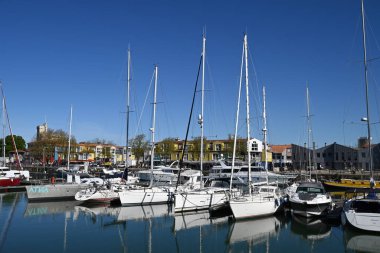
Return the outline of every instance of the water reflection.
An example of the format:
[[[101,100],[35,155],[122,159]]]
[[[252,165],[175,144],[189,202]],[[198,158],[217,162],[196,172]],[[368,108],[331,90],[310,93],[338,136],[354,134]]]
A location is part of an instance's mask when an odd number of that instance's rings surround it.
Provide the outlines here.
[[[361,231],[356,230],[352,228],[346,228],[344,231],[344,238],[346,245],[346,249],[356,251],[373,253],[371,252],[380,252],[380,235],[378,234],[368,233]]]
[[[269,242],[271,237],[275,237],[279,232],[281,224],[280,220],[277,217],[273,216],[272,217],[262,218],[253,220],[241,221],[236,222],[231,225],[228,241],[231,244],[244,241],[249,243],[250,246],[254,246],[256,245],[265,243],[266,247],[266,251],[269,252],[269,247],[270,243]]]
[[[193,228],[197,227],[201,227],[207,225],[222,223],[227,222],[228,218],[227,217],[215,218],[211,219],[209,212],[191,212],[189,213],[183,213],[175,214],[174,217],[174,231],[179,231]]]
[[[303,238],[309,240],[318,240],[323,239],[329,236],[331,232],[331,226],[327,224],[321,219],[316,218],[312,218],[312,219],[296,215],[292,215],[291,231],[296,234],[300,235]]]
[[[292,253],[309,252],[379,252],[380,246],[380,235],[363,233],[338,226],[333,227],[320,220],[312,220],[297,216],[293,216],[289,213],[271,217],[234,222],[225,217],[216,219],[210,217],[207,212],[174,214],[171,206],[165,205],[125,207],[116,207],[100,205],[94,206],[77,205],[75,201],[63,202],[52,202],[28,203],[24,193],[0,195],[0,252],[5,253],[28,251],[41,253],[60,252],[153,252],[157,253],[186,252],[279,252],[291,249]],[[21,244],[19,238],[23,238]]]
[[[36,216],[45,215],[50,215],[63,213],[68,212],[73,212],[75,208],[75,206],[79,203],[76,201],[62,201],[60,202],[44,202],[28,203],[24,213],[24,217]]]

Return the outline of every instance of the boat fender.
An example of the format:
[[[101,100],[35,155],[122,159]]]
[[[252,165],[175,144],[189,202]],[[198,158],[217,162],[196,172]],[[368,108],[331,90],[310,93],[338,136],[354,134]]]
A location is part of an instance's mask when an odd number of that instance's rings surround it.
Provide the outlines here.
[[[276,207],[279,206],[278,199],[275,199],[275,205]]]
[[[56,181],[54,176],[52,177],[51,178],[51,184],[55,184],[55,180]]]

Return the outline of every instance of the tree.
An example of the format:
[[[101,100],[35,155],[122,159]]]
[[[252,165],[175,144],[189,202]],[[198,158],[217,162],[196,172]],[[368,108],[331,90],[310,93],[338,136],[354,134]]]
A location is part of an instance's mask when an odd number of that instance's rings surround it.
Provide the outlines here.
[[[46,160],[53,157],[53,159],[57,148],[61,153],[67,153],[68,145],[69,134],[62,130],[61,129],[57,130],[50,129],[46,132],[41,134],[37,140],[36,136],[29,145],[29,151],[32,156],[36,159],[42,160],[44,158]],[[73,152],[76,143],[76,139],[72,135],[71,140],[71,147]]]
[[[145,134],[142,134],[138,135],[129,141],[129,142],[133,144],[131,145],[132,151],[135,156],[137,161],[140,161],[141,156],[142,157],[144,161],[144,154],[145,152],[148,148],[148,143],[145,139]]]
[[[15,151],[14,145],[13,144],[12,137],[11,135],[7,135],[5,139],[5,150],[6,156],[9,156],[9,152],[14,151]],[[14,136],[15,143],[17,150],[25,150],[26,148],[26,143],[22,136],[20,136],[14,135],[13,138]],[[3,154],[3,140],[1,137],[0,141],[0,145],[1,145],[0,149],[0,153]]]

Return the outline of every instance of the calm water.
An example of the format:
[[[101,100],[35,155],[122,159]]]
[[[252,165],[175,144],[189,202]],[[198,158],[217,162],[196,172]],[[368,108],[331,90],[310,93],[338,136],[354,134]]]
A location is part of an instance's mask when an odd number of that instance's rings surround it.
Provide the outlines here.
[[[261,219],[238,222],[232,222],[225,218],[210,219],[207,213],[201,213],[182,215],[174,215],[167,205],[136,207],[108,207],[100,206],[92,207],[76,206],[76,202],[28,203],[25,193],[14,193],[10,194],[0,194],[0,253],[30,252],[47,253],[58,252],[158,252],[263,252],[359,252],[380,252],[380,235],[371,235],[361,234],[338,225],[333,226],[317,221],[307,223],[303,220],[293,217],[289,214]]]

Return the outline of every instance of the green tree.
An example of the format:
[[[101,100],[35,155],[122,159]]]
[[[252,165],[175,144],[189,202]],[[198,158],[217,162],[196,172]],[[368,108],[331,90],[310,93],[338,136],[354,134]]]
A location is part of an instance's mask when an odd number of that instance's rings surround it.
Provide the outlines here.
[[[146,150],[148,150],[149,143],[145,140],[145,134],[141,134],[139,135],[129,141],[129,143],[132,143],[131,148],[132,148],[132,152],[135,156],[137,161],[141,161],[140,160],[142,157],[144,162],[144,154]]]
[[[64,131],[60,129],[58,130],[49,129],[47,132],[41,134],[37,140],[36,136],[29,145],[29,151],[32,157],[36,159],[41,160],[45,157],[47,159],[54,157],[54,153],[56,148],[58,148],[60,152],[67,153],[68,149],[68,144],[69,134]],[[76,155],[71,151],[75,151],[76,141],[75,137],[71,136],[71,148],[70,153],[74,156]]]
[[[9,156],[9,152],[14,151],[15,151],[14,145],[13,144],[12,137],[13,136],[9,135],[5,137],[5,150],[6,156]],[[26,148],[26,143],[22,136],[20,136],[14,135],[13,138],[14,136],[15,143],[17,150],[25,150]],[[1,144],[0,150],[0,154],[3,154],[3,140],[1,137],[0,142],[0,146]]]

